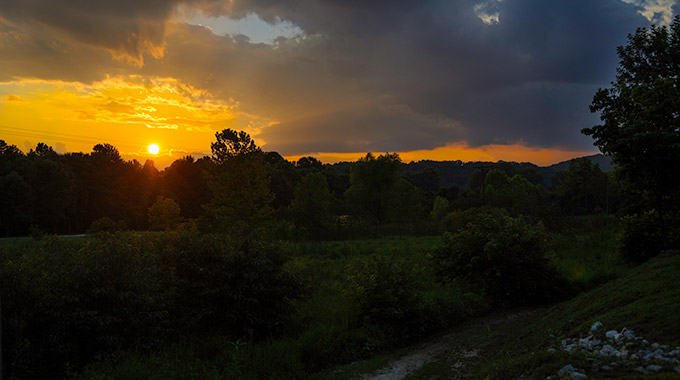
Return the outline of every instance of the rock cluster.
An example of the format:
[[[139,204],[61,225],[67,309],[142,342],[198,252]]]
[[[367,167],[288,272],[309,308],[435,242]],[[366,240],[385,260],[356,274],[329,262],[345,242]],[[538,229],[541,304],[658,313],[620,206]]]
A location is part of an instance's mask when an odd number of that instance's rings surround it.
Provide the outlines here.
[[[594,322],[589,335],[584,338],[570,338],[561,340],[561,350],[572,353],[584,353],[590,357],[586,360],[591,364],[588,373],[616,371],[628,371],[645,374],[668,371],[674,371],[680,373],[680,347],[672,349],[667,346],[656,343],[651,343],[647,340],[636,335],[633,330],[624,328],[620,331],[613,330],[602,332],[602,323]],[[576,368],[569,364],[562,368],[557,374],[557,378],[564,379],[587,379],[586,371]],[[548,349],[553,353],[556,349]],[[548,379],[555,379],[551,375]]]

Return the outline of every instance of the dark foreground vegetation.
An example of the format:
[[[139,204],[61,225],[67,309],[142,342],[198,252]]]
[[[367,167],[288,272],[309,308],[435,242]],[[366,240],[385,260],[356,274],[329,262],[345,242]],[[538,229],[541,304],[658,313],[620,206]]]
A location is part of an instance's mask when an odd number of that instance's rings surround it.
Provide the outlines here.
[[[618,167],[615,173],[606,173],[587,159],[574,160],[547,185],[537,172],[508,163],[480,166],[461,188],[443,185],[433,171],[407,172],[397,154],[367,155],[342,171],[307,156],[292,164],[274,152],[263,152],[245,132],[218,131],[210,158],[184,157],[159,173],[151,163],[126,162],[111,144],[96,145],[91,153],[58,154],[45,144],[26,154],[0,140],[1,232],[6,236],[29,235],[33,238],[0,240],[0,273],[3,377],[10,378],[302,378],[328,375],[332,368],[401,347],[489,310],[558,302],[611,281],[595,292],[581,294],[582,309],[608,316],[601,308],[619,309],[633,323],[642,323],[622,303],[629,299],[610,294],[630,268],[678,246],[680,234],[677,167],[680,160],[678,57],[680,34],[680,18],[670,28],[639,30],[619,52],[622,62],[613,88],[599,91],[591,108],[602,113],[603,125],[584,130]],[[516,372],[512,364],[483,370],[501,377]],[[663,287],[634,285],[642,298]],[[81,238],[60,238],[54,233],[89,233]],[[670,292],[671,309],[660,307],[663,316],[673,315],[674,293]],[[658,280],[673,283],[672,275],[659,269]],[[569,302],[562,313],[580,315]],[[532,367],[534,356],[517,358]],[[567,325],[570,315],[554,315]],[[643,265],[633,273],[659,268]]]

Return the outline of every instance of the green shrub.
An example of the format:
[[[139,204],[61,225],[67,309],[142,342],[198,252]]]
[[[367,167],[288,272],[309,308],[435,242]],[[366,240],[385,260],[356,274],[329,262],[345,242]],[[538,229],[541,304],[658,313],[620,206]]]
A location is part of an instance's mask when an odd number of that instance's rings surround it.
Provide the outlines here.
[[[121,220],[116,222],[111,219],[107,217],[103,217],[93,221],[87,231],[88,234],[103,232],[112,232],[123,231],[128,229],[125,221]]]
[[[404,262],[378,254],[375,254],[348,267],[348,285],[345,291],[349,303],[355,307],[360,323],[373,325],[382,329],[388,334],[398,339],[404,339],[412,335],[419,335],[419,330],[423,328],[421,322],[422,300],[416,289],[416,285],[409,265]]]
[[[278,331],[291,308],[289,300],[296,297],[299,291],[296,280],[283,271],[283,258],[276,246],[257,243],[235,244],[213,236],[201,236],[186,231],[153,235],[129,233],[118,233],[87,241],[80,247],[69,246],[57,237],[46,237],[40,245],[20,253],[0,251],[0,284],[3,305],[3,357],[8,377],[27,378],[59,377],[66,372],[77,370],[97,355],[109,353],[122,349],[146,349],[181,336],[202,336],[220,333],[232,338],[269,336]]]
[[[154,204],[149,207],[147,213],[150,230],[167,231],[175,229],[182,220],[180,214],[181,211],[179,205],[172,199],[161,196],[158,196]]]
[[[499,301],[517,304],[525,304],[549,300],[561,296],[566,288],[565,281],[554,268],[546,257],[546,238],[542,225],[530,225],[520,218],[512,218],[500,209],[478,209],[475,214],[463,214],[469,218],[468,223],[457,232],[444,234],[444,245],[433,254],[439,278],[445,282],[449,282],[457,278],[461,278],[478,287],[486,294]]]
[[[653,210],[638,214],[630,215],[622,217],[622,230],[618,238],[618,244],[617,249],[622,257],[629,262],[638,263],[644,262],[660,253],[666,246],[668,242],[668,237],[662,228],[662,222],[657,211]]]

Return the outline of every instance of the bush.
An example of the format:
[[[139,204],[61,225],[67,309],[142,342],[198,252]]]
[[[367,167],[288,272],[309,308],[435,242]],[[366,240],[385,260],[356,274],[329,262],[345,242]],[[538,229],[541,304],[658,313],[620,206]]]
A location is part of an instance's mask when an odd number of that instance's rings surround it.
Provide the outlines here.
[[[52,378],[77,369],[97,355],[110,353],[120,349],[145,349],[177,338],[179,334],[202,336],[221,333],[233,338],[269,336],[278,331],[291,308],[289,300],[298,296],[299,288],[295,279],[283,271],[283,258],[276,246],[257,243],[235,244],[213,236],[199,236],[187,231],[154,235],[121,233],[87,241],[80,247],[67,246],[57,237],[47,237],[37,246],[20,253],[0,250],[0,285],[3,307],[3,357],[8,378]]]
[[[111,219],[107,217],[102,217],[92,222],[90,226],[86,232],[90,234],[102,232],[112,232],[123,231],[128,229],[126,223],[122,220],[115,222]]]
[[[175,229],[181,221],[180,208],[173,199],[158,196],[154,204],[151,205],[148,210],[148,215],[149,229],[154,230],[167,231]]]
[[[635,263],[640,263],[644,262],[660,253],[663,249],[667,247],[669,239],[667,235],[662,228],[663,221],[660,221],[659,213],[654,210],[641,213],[622,217],[623,228],[618,238],[618,248],[619,253],[625,260]]]
[[[444,234],[444,245],[433,254],[438,277],[445,282],[450,282],[457,278],[461,278],[478,287],[486,294],[498,301],[516,304],[526,304],[548,300],[562,296],[566,288],[566,282],[555,269],[546,257],[546,238],[542,225],[530,225],[520,218],[512,218],[500,209],[478,209],[475,214],[468,213],[469,222],[457,232]]]
[[[422,300],[416,289],[415,282],[409,266],[405,262],[377,254],[348,267],[348,285],[345,291],[349,303],[355,307],[360,323],[373,325],[382,329],[389,335],[399,340],[407,338],[413,335],[419,335]]]

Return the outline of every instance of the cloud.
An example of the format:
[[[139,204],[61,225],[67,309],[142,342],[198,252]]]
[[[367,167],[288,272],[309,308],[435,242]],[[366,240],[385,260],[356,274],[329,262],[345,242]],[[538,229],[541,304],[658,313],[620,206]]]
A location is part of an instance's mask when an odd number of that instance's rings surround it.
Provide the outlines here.
[[[16,95],[7,95],[3,100],[3,102],[8,103],[26,103],[27,101],[21,97]]]
[[[94,84],[107,76],[137,75],[146,78],[172,78],[191,87],[197,102],[208,93],[242,116],[237,123],[225,119],[210,126],[246,128],[270,148],[290,155],[311,152],[391,151],[429,149],[462,142],[475,146],[522,143],[532,147],[560,147],[573,150],[588,150],[593,144],[578,131],[597,122],[587,109],[597,87],[606,87],[614,77],[617,59],[615,50],[636,27],[650,25],[640,12],[642,6],[617,0],[541,0],[381,1],[167,0],[139,1],[135,0],[75,2],[6,0],[0,7],[0,28],[0,82],[14,77],[56,79]],[[179,9],[209,17],[242,18],[252,14],[269,23],[290,23],[302,32],[294,37],[280,37],[271,44],[256,44],[243,37],[215,35],[210,29],[185,23],[178,19]],[[120,116],[130,115],[133,107],[140,123],[148,112],[119,100],[100,103],[100,112]],[[202,128],[205,119],[167,116],[157,124]]]
[[[0,10],[0,16],[15,23],[31,24],[62,36],[82,43],[107,49],[116,57],[141,65],[146,55],[158,58],[162,56],[164,51],[163,43],[165,23],[176,7],[176,1],[151,1],[119,0],[115,1],[95,0],[84,2],[76,0],[55,1],[49,0],[4,0]]]
[[[356,108],[346,109],[330,113],[265,127],[259,137],[268,143],[263,148],[277,151],[285,155],[294,155],[308,153],[311,147],[317,152],[335,152],[402,151],[420,149],[430,149],[439,146],[438,141],[456,139],[460,133],[458,122],[442,117],[427,117],[412,111],[409,107],[402,105],[387,105],[374,104]]]

